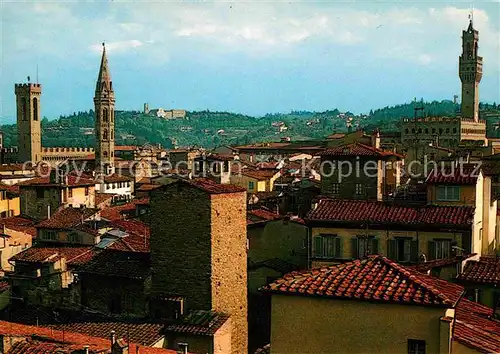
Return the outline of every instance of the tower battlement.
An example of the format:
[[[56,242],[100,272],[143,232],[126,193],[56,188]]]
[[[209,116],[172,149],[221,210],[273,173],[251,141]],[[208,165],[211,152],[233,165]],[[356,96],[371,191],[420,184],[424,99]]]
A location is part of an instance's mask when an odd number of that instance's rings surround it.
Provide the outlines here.
[[[42,86],[38,83],[24,83],[20,84],[15,84],[15,92],[18,93],[29,91],[30,92],[37,93],[41,93]]]

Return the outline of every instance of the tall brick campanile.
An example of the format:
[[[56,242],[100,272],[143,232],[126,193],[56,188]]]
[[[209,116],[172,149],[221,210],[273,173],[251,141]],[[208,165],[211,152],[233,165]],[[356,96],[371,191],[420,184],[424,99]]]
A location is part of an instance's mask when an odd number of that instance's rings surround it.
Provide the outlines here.
[[[154,194],[151,199],[151,240],[152,298],[171,298],[182,297],[184,301],[184,313],[194,310],[212,310],[230,315],[231,323],[231,349],[233,354],[246,354],[248,337],[247,308],[247,243],[246,220],[246,190],[232,185],[222,185],[206,179],[196,179],[188,181],[179,181],[165,186]]]
[[[42,89],[40,84],[29,83],[25,84],[16,84],[15,89],[17,112],[18,146],[18,160],[22,162],[30,161],[35,162],[41,161],[41,150],[42,152],[41,139],[40,98]]]
[[[114,119],[115,111],[114,113],[115,100],[105,47],[103,42],[103,51],[101,63],[97,81],[94,99],[95,111],[95,128],[96,142],[95,153],[96,171],[104,173],[114,173]]]
[[[461,116],[464,118],[469,118],[473,119],[477,122],[479,119],[479,86],[482,76],[483,58],[478,55],[478,31],[474,29],[472,20],[471,19],[467,30],[463,31],[462,40],[462,53],[459,59],[459,74],[462,84]]]

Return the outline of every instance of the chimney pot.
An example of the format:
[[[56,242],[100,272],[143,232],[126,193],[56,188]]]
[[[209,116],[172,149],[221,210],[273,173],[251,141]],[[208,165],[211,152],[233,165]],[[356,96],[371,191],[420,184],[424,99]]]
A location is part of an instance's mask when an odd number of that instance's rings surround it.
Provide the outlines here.
[[[110,337],[111,341],[111,345],[114,345],[116,341],[116,335],[114,330],[111,330],[111,334]]]
[[[89,354],[89,345],[86,345],[82,348],[84,348],[84,354]]]

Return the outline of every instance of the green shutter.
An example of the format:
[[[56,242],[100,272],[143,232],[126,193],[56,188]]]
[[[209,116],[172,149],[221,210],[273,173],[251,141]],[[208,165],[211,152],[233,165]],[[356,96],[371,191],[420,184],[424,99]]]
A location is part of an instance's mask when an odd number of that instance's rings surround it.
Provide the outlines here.
[[[352,254],[352,258],[355,259],[359,258],[358,253],[358,247],[359,239],[357,237],[353,237],[351,241]]]
[[[414,263],[417,263],[418,261],[418,241],[411,241],[410,246],[410,261]]]
[[[378,254],[378,241],[379,243],[378,239],[374,238],[372,238],[371,240],[370,238],[372,245],[372,254]]]
[[[315,236],[314,241],[314,253],[313,253],[315,257],[321,257],[323,253],[322,246],[323,241],[321,236]]]
[[[335,240],[335,258],[342,258],[342,238],[338,237],[336,237]]]
[[[396,240],[388,240],[388,246],[387,257],[393,260],[396,260]]]
[[[428,244],[428,249],[427,260],[431,260],[435,259],[435,257],[436,243],[433,241],[429,241]]]

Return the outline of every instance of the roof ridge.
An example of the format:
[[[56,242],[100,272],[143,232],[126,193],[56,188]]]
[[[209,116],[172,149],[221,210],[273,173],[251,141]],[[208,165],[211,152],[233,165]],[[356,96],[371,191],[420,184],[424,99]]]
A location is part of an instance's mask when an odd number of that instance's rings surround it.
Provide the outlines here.
[[[425,288],[433,294],[438,297],[442,299],[446,302],[451,302],[450,299],[434,286],[426,282],[422,277],[424,277],[427,275],[409,269],[383,256],[379,255],[376,257],[395,269],[400,272],[404,275],[408,277],[408,279],[414,282],[418,285]],[[433,280],[439,281],[440,279],[437,278]]]

